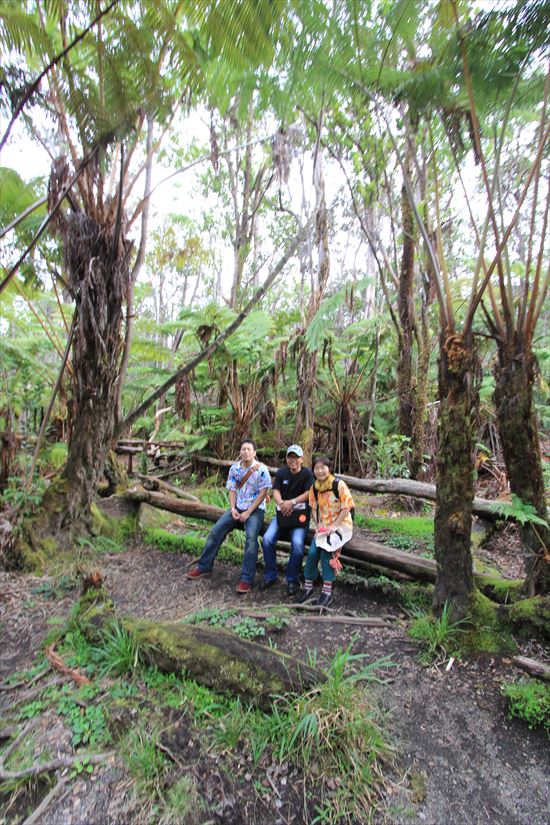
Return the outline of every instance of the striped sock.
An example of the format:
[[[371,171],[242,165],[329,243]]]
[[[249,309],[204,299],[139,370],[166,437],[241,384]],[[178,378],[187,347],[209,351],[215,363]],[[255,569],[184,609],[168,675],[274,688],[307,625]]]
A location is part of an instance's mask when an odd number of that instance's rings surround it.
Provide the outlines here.
[[[322,591],[324,594],[331,595],[332,587],[332,582],[330,581],[323,581],[323,586]]]
[[[307,590],[312,590],[313,588],[313,580],[305,579],[304,582],[304,589]]]

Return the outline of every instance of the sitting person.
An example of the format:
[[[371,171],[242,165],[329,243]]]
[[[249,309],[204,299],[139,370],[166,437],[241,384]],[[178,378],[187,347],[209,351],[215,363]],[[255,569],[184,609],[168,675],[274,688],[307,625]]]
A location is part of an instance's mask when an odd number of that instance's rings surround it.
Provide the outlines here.
[[[314,459],[313,470],[315,481],[309,492],[309,502],[315,527],[315,536],[310,547],[304,572],[304,588],[298,600],[299,604],[309,601],[315,596],[314,585],[320,560],[323,583],[323,588],[319,597],[313,604],[327,608],[333,602],[332,585],[338,570],[342,568],[339,559],[341,549],[351,537],[353,529],[352,510],[355,506],[348,486],[340,480],[337,487],[338,495],[335,494],[335,478],[331,471],[331,462],[325,456]]]
[[[312,470],[303,467],[303,449],[294,443],[288,449],[286,455],[286,466],[277,471],[273,485],[273,495],[277,508],[276,516],[269,525],[262,539],[264,562],[264,579],[260,586],[260,590],[265,590],[275,585],[278,579],[278,573],[276,559],[276,548],[279,537],[290,536],[291,549],[286,570],[287,596],[294,596],[298,593],[300,575],[305,544],[306,533],[309,525],[310,513],[308,502],[310,488],[314,480]]]
[[[251,440],[246,438],[241,444],[239,461],[231,465],[226,486],[229,492],[230,510],[222,515],[211,530],[197,565],[185,574],[188,579],[195,580],[211,573],[216,556],[225,537],[234,529],[244,527],[246,538],[243,563],[240,580],[236,587],[236,593],[243,594],[251,590],[255,575],[258,551],[258,538],[265,516],[265,498],[272,485],[268,469],[256,460],[256,444]]]

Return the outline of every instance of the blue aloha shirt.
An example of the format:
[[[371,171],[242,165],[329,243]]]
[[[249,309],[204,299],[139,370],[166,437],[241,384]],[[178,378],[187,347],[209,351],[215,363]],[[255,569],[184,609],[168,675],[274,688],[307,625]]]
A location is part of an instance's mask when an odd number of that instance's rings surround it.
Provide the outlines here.
[[[239,461],[231,465],[228,476],[226,487],[229,490],[237,491],[236,508],[242,511],[247,510],[257,497],[261,490],[271,488],[272,484],[269,472],[264,464],[259,463],[257,468],[249,477],[242,487],[239,490],[239,484],[250,468],[244,468]],[[265,510],[266,505],[264,499],[257,509]]]

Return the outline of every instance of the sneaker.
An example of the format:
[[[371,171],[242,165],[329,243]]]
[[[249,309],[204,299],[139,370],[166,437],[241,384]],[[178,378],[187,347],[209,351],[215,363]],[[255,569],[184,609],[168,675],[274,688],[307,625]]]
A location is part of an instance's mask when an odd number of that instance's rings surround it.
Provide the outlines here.
[[[210,571],[202,571],[197,567],[187,571],[185,575],[187,579],[195,580],[200,578],[204,576],[210,575]]]
[[[298,583],[294,581],[289,581],[288,583],[287,581],[287,586],[286,590],[287,596],[292,597],[297,595],[298,591]]]
[[[313,587],[308,589],[304,589],[295,601],[299,604],[302,604],[308,602],[314,597],[315,593]]]
[[[245,594],[251,591],[252,587],[250,583],[242,581],[240,581],[237,585],[235,589],[238,594]]]
[[[328,608],[333,602],[333,598],[331,593],[322,592],[318,599],[314,603],[314,605],[324,608]]]
[[[273,587],[277,584],[278,580],[279,579],[273,579],[269,580],[264,580],[260,583],[259,588],[260,591],[263,592]]]

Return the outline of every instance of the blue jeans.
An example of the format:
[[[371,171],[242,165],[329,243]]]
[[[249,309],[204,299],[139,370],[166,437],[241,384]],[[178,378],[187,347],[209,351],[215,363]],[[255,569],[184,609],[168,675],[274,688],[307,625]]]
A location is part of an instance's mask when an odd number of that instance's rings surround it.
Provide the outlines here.
[[[276,516],[269,525],[262,539],[264,562],[264,577],[266,582],[274,581],[278,575],[276,560],[276,546],[281,530],[278,525]],[[304,551],[306,532],[306,528],[300,527],[289,530],[291,543],[291,548],[286,573],[287,582],[293,582],[298,583],[299,579]]]
[[[201,572],[210,572],[213,567],[214,561],[225,538],[232,530],[244,527],[246,537],[241,577],[242,581],[252,584],[254,579],[258,552],[258,536],[264,520],[265,510],[255,509],[244,524],[239,521],[233,519],[230,510],[223,514],[215,524],[210,533],[198,562],[198,567]]]

